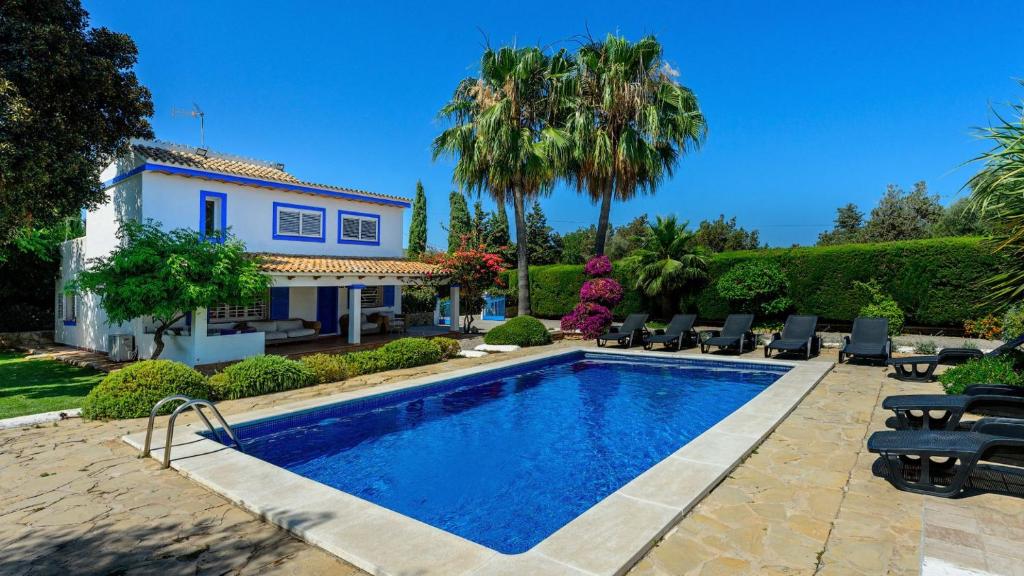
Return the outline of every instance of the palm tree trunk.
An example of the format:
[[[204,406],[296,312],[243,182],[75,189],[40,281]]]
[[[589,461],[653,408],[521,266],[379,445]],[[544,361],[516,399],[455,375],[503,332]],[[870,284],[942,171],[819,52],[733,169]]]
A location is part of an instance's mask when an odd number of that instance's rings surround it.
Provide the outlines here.
[[[528,234],[525,216],[525,198],[522,190],[517,187],[513,192],[513,199],[515,218],[517,253],[518,315],[531,315],[529,288],[528,251]]]
[[[608,234],[610,207],[612,199],[612,184],[609,182],[602,191],[600,212],[595,241],[595,255],[598,256],[604,255],[607,236]]]

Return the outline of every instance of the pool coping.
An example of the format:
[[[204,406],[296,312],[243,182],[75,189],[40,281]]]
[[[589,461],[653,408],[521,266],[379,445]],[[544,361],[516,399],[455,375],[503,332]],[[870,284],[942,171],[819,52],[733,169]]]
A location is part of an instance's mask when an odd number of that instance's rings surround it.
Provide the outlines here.
[[[624,573],[743,460],[784,420],[832,368],[833,362],[765,360],[717,356],[667,355],[663,352],[582,347],[567,348],[295,402],[227,417],[230,423],[247,422],[510,367],[529,362],[581,352],[788,366],[789,371],[736,411],[580,515],[529,550],[517,555],[504,554],[391,510],[232,449],[202,436],[199,422],[176,427],[171,464],[178,472],[285,530],[375,575],[438,574],[450,575],[551,574],[590,576]],[[155,430],[152,457],[162,461],[165,429]],[[126,443],[141,449],[145,431],[122,437]]]

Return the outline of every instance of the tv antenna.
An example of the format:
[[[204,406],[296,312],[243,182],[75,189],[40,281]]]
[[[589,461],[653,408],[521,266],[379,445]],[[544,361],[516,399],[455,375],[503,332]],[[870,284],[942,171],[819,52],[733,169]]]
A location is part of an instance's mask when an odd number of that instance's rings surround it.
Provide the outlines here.
[[[188,116],[192,118],[198,118],[200,122],[200,131],[201,141],[200,146],[205,148],[205,112],[199,107],[197,103],[193,102],[192,109],[188,110],[180,109],[176,107],[172,107],[172,117]]]

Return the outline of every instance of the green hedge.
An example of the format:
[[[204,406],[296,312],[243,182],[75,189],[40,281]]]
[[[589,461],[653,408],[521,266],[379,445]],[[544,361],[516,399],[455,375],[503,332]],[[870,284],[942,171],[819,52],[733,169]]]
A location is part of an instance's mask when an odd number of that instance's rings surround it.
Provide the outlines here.
[[[111,373],[89,392],[82,406],[82,416],[91,419],[115,419],[147,417],[153,406],[162,399],[170,395],[181,394],[196,398],[210,398],[211,391],[206,379],[202,374],[183,364],[168,360],[144,360],[127,366]],[[178,404],[167,404],[160,409],[162,414],[170,413]]]
[[[316,383],[318,375],[305,364],[276,355],[262,355],[248,358],[224,369],[223,376],[217,375],[209,382],[218,399],[235,399],[273,393],[305,387]]]
[[[484,342],[490,345],[513,345],[525,347],[549,344],[551,340],[551,336],[544,324],[532,316],[516,316],[485,333]]]
[[[996,270],[999,259],[977,238],[942,238],[925,240],[884,243],[730,252],[714,255],[709,264],[710,281],[695,294],[683,299],[680,308],[697,312],[702,319],[722,319],[730,312],[728,303],[714,290],[714,280],[737,263],[761,259],[776,262],[785,273],[789,284],[789,296],[794,302],[796,312],[817,314],[824,320],[850,321],[866,303],[863,292],[855,289],[852,282],[877,279],[883,290],[892,296],[908,316],[908,323],[935,326],[960,326],[964,320],[983,316],[993,310],[977,306],[983,291],[979,284]],[[578,301],[578,291],[585,278],[581,265],[531,266],[530,280],[533,314],[539,317],[556,318],[568,313]],[[647,306],[617,264],[613,275],[626,288],[626,299],[613,311],[618,318]],[[514,269],[505,273],[509,286],[515,287],[515,273]],[[514,293],[509,300],[514,305]]]

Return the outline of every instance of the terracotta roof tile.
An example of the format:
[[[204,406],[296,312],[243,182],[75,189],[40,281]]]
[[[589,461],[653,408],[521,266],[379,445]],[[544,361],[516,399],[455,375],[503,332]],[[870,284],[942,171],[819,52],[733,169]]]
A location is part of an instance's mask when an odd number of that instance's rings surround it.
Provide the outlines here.
[[[198,149],[180,145],[147,141],[133,143],[133,150],[138,154],[155,162],[194,169],[285,183],[313,188],[410,203],[408,198],[345,187],[315,183],[301,180],[283,169],[283,165],[252,159],[211,152],[204,156],[200,154]]]
[[[257,253],[262,260],[262,268],[264,272],[273,273],[359,275],[390,275],[423,276],[438,272],[438,267],[434,265],[402,258],[371,258],[361,257],[277,254],[269,253]]]

